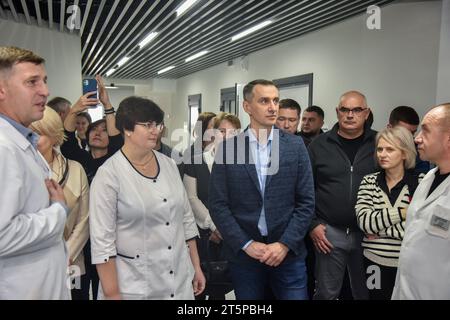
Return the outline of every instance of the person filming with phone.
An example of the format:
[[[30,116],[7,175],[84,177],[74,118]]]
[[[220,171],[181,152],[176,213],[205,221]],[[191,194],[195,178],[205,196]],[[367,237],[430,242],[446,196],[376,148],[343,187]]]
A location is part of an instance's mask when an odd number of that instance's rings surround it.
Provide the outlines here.
[[[82,165],[86,172],[89,184],[91,183],[99,167],[112,155],[122,147],[123,143],[123,139],[120,133],[116,128],[115,123],[115,111],[110,101],[101,76],[97,75],[96,78],[98,84],[98,99],[92,96],[97,94],[97,91],[90,91],[81,96],[76,103],[72,106],[70,111],[64,122],[65,135],[68,139],[61,145],[61,152],[66,158],[77,161]],[[105,118],[96,121],[89,125],[86,132],[87,143],[89,147],[89,152],[80,147],[75,135],[77,116],[80,113],[93,106],[97,106],[99,103],[103,104],[104,110]],[[90,282],[92,282],[92,289],[94,301],[97,295],[99,279],[95,267],[91,264],[90,243],[89,240],[84,249],[85,262],[86,268],[86,275],[82,276],[81,283],[81,293],[74,299],[89,300],[89,290]]]

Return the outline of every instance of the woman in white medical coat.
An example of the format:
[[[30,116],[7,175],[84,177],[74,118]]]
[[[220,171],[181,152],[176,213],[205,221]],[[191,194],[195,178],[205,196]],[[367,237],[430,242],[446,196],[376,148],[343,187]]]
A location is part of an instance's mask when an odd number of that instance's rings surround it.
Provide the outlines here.
[[[192,299],[203,291],[205,286],[205,278],[201,270],[195,239],[198,235],[196,224],[181,180],[175,162],[164,155],[152,150],[155,145],[159,131],[162,130],[163,112],[156,104],[146,98],[128,97],[120,103],[116,117],[116,126],[124,136],[124,146],[106,162],[98,171],[91,186],[90,203],[90,221],[92,260],[97,267],[101,283],[98,299]]]

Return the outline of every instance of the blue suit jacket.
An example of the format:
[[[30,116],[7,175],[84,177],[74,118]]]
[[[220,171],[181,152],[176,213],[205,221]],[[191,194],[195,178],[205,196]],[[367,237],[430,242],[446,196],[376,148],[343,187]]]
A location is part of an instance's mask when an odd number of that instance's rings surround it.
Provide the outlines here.
[[[312,172],[308,153],[302,139],[298,136],[287,134],[275,128],[272,146],[271,168],[277,173],[267,176],[264,197],[261,193],[258,177],[249,146],[248,129],[236,137],[227,140],[218,148],[209,183],[209,209],[211,217],[224,239],[225,251],[228,259],[235,262],[246,263],[260,263],[250,257],[241,249],[249,240],[262,241],[262,237],[258,228],[258,223],[264,201],[266,219],[268,230],[267,243],[280,242],[286,245],[290,249],[287,258],[297,257],[304,258],[306,254],[304,239],[314,214],[314,190]]]

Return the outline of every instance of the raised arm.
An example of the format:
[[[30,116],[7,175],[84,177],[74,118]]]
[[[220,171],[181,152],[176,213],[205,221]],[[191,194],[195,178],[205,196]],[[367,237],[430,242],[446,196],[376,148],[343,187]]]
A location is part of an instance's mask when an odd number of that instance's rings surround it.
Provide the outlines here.
[[[103,105],[105,112],[106,126],[107,128],[108,136],[115,136],[120,134],[120,131],[116,128],[115,113],[109,111],[113,111],[114,109],[110,101],[109,96],[106,89],[104,84],[103,79],[100,75],[96,75],[96,79],[98,84],[98,92],[100,101]]]
[[[66,131],[73,132],[76,130],[76,118],[78,114],[85,111],[85,110],[91,106],[95,106],[99,104],[99,99],[89,98],[89,96],[93,95],[97,92],[93,91],[95,92],[89,92],[79,98],[76,103],[72,106],[69,113],[66,118],[64,122],[64,127]]]

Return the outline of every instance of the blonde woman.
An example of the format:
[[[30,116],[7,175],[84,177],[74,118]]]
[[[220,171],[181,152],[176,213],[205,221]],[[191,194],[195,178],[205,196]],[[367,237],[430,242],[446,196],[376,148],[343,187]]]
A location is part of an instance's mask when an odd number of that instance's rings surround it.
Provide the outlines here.
[[[401,244],[404,234],[406,212],[415,190],[424,174],[418,176],[414,173],[416,152],[412,134],[406,129],[400,126],[393,128],[387,128],[378,133],[376,140],[376,147],[375,158],[381,170],[377,173],[366,175],[363,179],[360,186],[357,199],[356,210],[357,220],[360,228],[365,234],[362,244],[366,269],[368,276],[368,285],[370,300],[389,300],[392,294],[396,275]],[[376,279],[371,276],[379,272],[380,277]]]
[[[38,149],[49,165],[52,171],[52,177],[63,189],[69,213],[65,226],[64,235],[69,253],[69,263],[71,266],[70,272],[73,277],[83,275],[85,272],[83,248],[88,239],[89,233],[88,217],[89,197],[89,188],[87,178],[83,167],[77,162],[65,158],[59,151],[59,147],[63,143],[65,138],[63,124],[61,119],[57,112],[46,106],[42,120],[31,123],[30,128],[39,135]],[[77,299],[77,287],[72,292],[73,299]],[[78,280],[74,283],[80,283]]]

